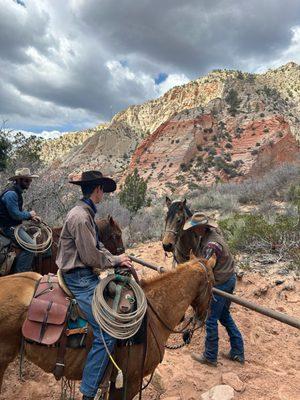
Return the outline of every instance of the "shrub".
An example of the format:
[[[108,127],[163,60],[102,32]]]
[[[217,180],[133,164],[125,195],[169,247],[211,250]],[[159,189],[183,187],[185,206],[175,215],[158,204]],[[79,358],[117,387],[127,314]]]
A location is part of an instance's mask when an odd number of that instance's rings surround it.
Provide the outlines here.
[[[259,214],[255,215],[235,214],[236,215],[220,221],[220,226],[223,231],[232,252],[244,251],[255,254],[259,253],[272,254],[277,255],[279,261],[281,259],[289,260],[296,259],[299,255],[295,249],[300,247],[300,231],[295,223],[295,218],[285,215],[276,215],[271,221],[267,221],[264,216]]]
[[[228,142],[225,144],[225,148],[231,149],[233,147],[231,143],[229,142]]]

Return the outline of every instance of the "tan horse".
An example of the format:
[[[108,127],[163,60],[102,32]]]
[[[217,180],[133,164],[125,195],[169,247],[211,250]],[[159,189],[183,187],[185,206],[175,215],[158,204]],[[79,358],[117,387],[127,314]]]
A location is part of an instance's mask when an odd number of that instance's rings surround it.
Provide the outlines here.
[[[145,361],[144,376],[150,375],[161,361],[159,346],[163,355],[165,345],[170,333],[165,324],[171,329],[175,328],[181,320],[190,305],[194,308],[196,316],[203,320],[206,315],[210,300],[211,288],[213,281],[213,274],[212,269],[215,263],[215,257],[208,260],[203,259],[199,260],[193,257],[190,261],[179,266],[176,270],[169,272],[142,283],[147,296],[164,325],[153,314],[153,321],[156,327],[156,335],[148,328],[147,352]],[[1,278],[0,291],[0,389],[4,373],[9,363],[13,361],[19,351],[21,340],[21,328],[34,292],[36,283],[40,276],[39,274],[30,272]],[[134,345],[131,350],[129,360],[127,364],[128,346],[118,347],[116,351],[116,358],[123,371],[127,367],[128,375],[127,400],[131,400],[138,393],[142,359],[142,345]],[[26,344],[25,349],[26,357],[45,371],[49,373],[53,371],[57,355],[57,349],[30,344]],[[80,380],[85,361],[86,349],[71,349],[67,348],[65,360],[66,365],[65,376],[69,379]],[[110,399],[117,400],[122,399],[122,390],[116,390],[113,385],[110,392]]]

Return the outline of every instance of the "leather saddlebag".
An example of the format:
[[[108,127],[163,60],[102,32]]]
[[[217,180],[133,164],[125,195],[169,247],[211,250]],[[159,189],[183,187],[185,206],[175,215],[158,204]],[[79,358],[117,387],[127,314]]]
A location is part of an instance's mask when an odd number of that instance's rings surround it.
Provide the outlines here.
[[[40,281],[29,308],[27,318],[24,323],[22,328],[22,332],[25,339],[41,344],[48,345],[53,345],[58,342],[66,327],[66,323],[67,319],[70,302],[70,300],[59,286],[57,276],[50,274],[44,276]]]

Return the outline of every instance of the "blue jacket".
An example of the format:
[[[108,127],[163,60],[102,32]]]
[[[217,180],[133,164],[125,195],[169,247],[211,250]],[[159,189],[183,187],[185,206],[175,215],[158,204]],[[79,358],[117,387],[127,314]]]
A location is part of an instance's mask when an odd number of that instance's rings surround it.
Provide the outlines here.
[[[21,224],[23,220],[27,220],[31,219],[31,214],[27,211],[23,211],[23,204],[22,189],[17,185],[15,185],[10,188],[6,189],[0,196],[0,228],[7,228]]]

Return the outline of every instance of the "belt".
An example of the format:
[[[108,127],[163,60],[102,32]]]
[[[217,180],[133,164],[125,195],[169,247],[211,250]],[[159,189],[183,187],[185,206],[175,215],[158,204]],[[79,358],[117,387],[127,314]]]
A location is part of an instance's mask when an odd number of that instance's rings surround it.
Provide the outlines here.
[[[91,267],[87,267],[87,266],[85,267],[76,267],[66,271],[64,271],[62,269],[62,273],[65,274],[70,274],[76,272],[80,270],[86,269],[87,268],[91,270]]]

